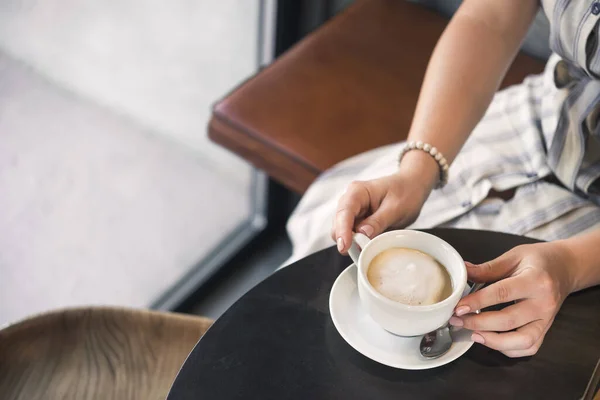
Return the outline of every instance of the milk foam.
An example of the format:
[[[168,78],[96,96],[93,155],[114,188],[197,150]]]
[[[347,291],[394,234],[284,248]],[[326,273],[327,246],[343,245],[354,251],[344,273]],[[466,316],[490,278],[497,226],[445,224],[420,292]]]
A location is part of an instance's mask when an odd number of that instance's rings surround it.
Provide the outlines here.
[[[445,267],[432,257],[417,250],[402,248],[391,248],[377,255],[371,262],[367,271],[367,276],[370,283],[379,293],[392,300],[411,305],[430,305],[441,301],[448,297],[452,291],[451,279]]]

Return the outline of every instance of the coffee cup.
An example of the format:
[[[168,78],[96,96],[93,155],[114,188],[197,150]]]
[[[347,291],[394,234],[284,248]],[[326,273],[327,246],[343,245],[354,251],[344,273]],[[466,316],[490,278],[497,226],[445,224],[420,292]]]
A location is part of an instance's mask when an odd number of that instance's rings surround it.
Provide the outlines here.
[[[467,273],[465,263],[457,251],[445,241],[433,235],[423,232],[411,230],[397,230],[384,233],[372,239],[360,233],[355,233],[349,253],[358,270],[357,282],[359,295],[362,305],[375,322],[388,332],[401,336],[413,336],[422,335],[437,329],[447,323],[464,292],[467,282]],[[430,256],[442,265],[447,271],[451,281],[452,289],[448,297],[434,304],[422,305],[411,305],[390,299],[377,291],[369,281],[367,274],[370,265],[374,258],[386,250],[395,248],[412,249]]]

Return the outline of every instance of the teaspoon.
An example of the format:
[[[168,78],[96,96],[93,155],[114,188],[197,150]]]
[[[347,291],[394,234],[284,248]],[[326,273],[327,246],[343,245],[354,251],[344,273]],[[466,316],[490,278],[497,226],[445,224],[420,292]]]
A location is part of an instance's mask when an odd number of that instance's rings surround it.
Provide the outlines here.
[[[445,325],[435,330],[424,335],[420,343],[419,349],[422,357],[428,359],[435,359],[440,357],[446,353],[452,346],[452,337],[451,337],[449,324],[448,321]],[[484,286],[484,283],[475,283],[470,289],[467,295],[472,294]]]

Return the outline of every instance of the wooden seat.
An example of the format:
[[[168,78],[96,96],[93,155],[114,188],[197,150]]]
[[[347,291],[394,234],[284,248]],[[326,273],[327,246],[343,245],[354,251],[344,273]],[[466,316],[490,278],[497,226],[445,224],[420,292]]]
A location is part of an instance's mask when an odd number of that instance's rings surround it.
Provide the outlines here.
[[[190,351],[213,322],[206,318],[142,310],[97,307],[93,308],[71,309],[40,315],[0,330],[0,398],[16,400],[57,399],[89,400],[94,399],[165,399],[175,377]]]
[[[275,62],[241,85],[215,105],[208,135],[211,139],[241,156],[292,190],[302,193],[319,174],[339,161],[369,149],[400,141],[406,138],[429,57],[447,22],[445,18],[420,6],[401,0],[357,0],[354,4],[280,57]],[[520,83],[527,75],[542,72],[545,63],[520,53],[508,73],[502,86]]]

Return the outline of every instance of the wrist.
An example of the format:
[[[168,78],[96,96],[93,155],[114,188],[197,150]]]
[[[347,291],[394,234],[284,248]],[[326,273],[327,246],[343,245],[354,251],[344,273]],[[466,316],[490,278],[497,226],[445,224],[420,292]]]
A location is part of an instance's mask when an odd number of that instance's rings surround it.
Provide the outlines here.
[[[565,270],[568,277],[567,282],[562,282],[568,285],[568,292],[571,293],[581,290],[580,283],[581,280],[580,273],[579,261],[575,253],[567,240],[560,240],[548,243],[560,253],[559,260]]]
[[[585,289],[596,285],[600,285],[600,263],[598,260],[596,250],[599,243],[597,233],[592,233],[592,235],[586,234],[573,237],[555,242],[560,245],[567,255],[567,268],[569,269],[573,285],[573,292]]]
[[[434,189],[440,179],[440,171],[438,162],[428,153],[417,150],[406,152],[403,156],[396,174],[405,178],[418,185],[425,191],[427,196]]]

